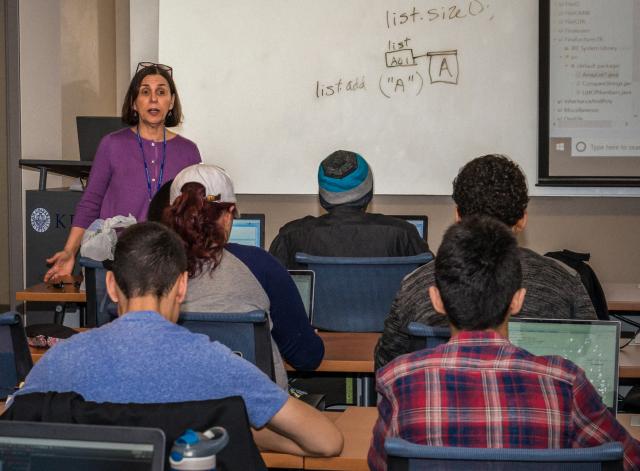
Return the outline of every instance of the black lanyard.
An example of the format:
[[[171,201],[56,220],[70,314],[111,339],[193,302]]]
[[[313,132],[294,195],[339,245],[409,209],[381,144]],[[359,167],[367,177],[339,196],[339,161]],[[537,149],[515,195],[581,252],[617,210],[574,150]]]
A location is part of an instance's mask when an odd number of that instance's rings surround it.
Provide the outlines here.
[[[149,197],[150,202],[153,196],[150,173],[146,160],[144,152],[143,143],[140,134],[138,125],[137,130],[137,138],[141,152],[147,181],[147,185]],[[160,170],[159,178],[156,187],[156,192],[159,190],[162,184],[166,157],[166,128],[163,128],[163,155]]]

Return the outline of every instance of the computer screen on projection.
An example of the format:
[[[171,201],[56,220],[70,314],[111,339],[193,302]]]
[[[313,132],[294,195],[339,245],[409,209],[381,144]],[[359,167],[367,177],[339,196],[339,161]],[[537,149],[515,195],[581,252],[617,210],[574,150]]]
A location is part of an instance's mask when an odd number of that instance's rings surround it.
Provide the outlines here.
[[[548,0],[540,2],[540,90],[539,181],[543,184],[566,184],[631,186],[640,185],[640,2],[636,0],[613,0],[604,2],[600,0]]]

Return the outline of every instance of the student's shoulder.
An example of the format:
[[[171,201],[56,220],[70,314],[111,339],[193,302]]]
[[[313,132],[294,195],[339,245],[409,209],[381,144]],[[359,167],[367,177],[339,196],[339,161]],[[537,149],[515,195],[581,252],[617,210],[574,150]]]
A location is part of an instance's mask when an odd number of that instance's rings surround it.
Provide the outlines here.
[[[103,335],[100,329],[91,329],[87,331],[78,333],[66,339],[60,341],[48,349],[45,355],[34,366],[34,368],[50,368],[52,365],[63,364],[69,361],[76,362],[78,358],[90,358],[93,356],[92,351],[100,340]]]
[[[407,231],[411,231],[415,230],[415,226],[407,221],[403,219],[396,217],[379,213],[364,213],[363,218],[368,221],[379,225],[383,225],[393,227]]]
[[[558,381],[568,383],[572,385],[579,376],[584,375],[584,371],[577,365],[571,361],[559,355],[535,355],[525,350],[514,346],[516,353],[513,357],[512,368],[539,375],[552,378]]]
[[[525,277],[530,273],[539,276],[547,276],[556,280],[561,281],[565,280],[573,282],[580,279],[578,273],[572,268],[558,260],[539,254],[531,249],[520,247],[520,258]]]
[[[303,230],[307,230],[317,224],[320,218],[308,215],[301,218],[290,221],[280,228],[278,236],[281,236]]]
[[[403,354],[398,356],[376,371],[376,379],[380,386],[385,387],[397,382],[410,382],[411,378],[415,376],[417,381],[428,370],[437,370],[442,367],[441,354],[442,348],[437,347],[435,348],[423,349]]]
[[[405,276],[402,282],[402,286],[406,288],[412,286],[417,286],[418,288],[431,286],[431,285],[435,284],[435,258],[425,264],[417,268]]]
[[[225,247],[226,250],[251,268],[268,269],[282,271],[287,271],[275,257],[265,250],[259,247],[245,245],[234,243],[228,243]]]

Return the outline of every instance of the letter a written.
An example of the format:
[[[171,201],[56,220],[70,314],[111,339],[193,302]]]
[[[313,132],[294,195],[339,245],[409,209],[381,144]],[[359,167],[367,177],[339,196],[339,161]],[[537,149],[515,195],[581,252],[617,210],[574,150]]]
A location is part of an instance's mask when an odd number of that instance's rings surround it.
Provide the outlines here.
[[[441,78],[443,71],[447,70],[445,71],[448,73],[449,77],[453,77],[449,69],[448,63],[446,57],[443,57],[442,61],[441,62],[439,74]]]

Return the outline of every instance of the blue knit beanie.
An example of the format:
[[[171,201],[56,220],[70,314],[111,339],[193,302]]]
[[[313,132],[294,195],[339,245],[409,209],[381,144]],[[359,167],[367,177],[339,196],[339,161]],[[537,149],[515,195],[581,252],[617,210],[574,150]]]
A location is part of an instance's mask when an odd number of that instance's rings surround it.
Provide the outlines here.
[[[333,153],[323,160],[318,168],[318,183],[321,203],[331,206],[356,203],[364,199],[370,199],[373,189],[373,178],[371,170],[364,158],[358,154],[348,151],[340,150]]]

